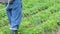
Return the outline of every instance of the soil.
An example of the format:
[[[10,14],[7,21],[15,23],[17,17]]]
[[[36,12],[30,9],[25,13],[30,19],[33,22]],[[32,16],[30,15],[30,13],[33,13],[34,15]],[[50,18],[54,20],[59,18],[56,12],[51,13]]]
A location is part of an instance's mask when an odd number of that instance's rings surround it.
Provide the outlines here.
[[[60,26],[58,26],[58,30],[57,30],[56,34],[60,34]]]

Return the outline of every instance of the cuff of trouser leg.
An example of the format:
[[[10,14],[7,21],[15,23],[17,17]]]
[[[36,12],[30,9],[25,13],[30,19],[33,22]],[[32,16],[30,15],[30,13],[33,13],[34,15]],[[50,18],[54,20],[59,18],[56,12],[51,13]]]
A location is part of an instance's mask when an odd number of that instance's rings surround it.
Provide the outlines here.
[[[18,30],[19,26],[14,26],[10,25],[10,30]]]
[[[10,28],[10,30],[19,30],[16,28]]]

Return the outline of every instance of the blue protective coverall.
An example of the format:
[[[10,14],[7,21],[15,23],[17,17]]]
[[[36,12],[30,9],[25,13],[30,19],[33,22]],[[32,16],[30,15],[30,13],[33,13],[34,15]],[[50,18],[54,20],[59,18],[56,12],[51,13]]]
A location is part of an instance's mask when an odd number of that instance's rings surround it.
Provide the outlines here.
[[[20,27],[19,26],[21,20],[22,14],[21,16],[22,10],[22,1],[20,0],[13,0],[13,3],[9,4],[8,8],[6,9],[8,18],[9,19],[10,29],[12,30],[16,30]],[[5,6],[7,6],[7,3],[5,3]]]

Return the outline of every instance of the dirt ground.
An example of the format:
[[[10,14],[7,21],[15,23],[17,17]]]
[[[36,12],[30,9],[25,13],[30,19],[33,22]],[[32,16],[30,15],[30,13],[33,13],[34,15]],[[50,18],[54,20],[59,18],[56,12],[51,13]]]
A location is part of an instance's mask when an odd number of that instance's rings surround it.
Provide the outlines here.
[[[56,34],[60,34],[60,26],[58,26],[58,30],[57,30]]]

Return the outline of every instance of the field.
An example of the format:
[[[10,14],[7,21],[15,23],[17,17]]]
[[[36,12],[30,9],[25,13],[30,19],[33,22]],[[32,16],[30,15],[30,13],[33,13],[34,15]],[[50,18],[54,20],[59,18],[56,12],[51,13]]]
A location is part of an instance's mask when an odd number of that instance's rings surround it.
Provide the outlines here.
[[[57,30],[57,28],[60,24],[60,0],[22,0],[22,19],[19,30],[19,34],[55,34]],[[4,6],[0,4],[0,27],[0,34],[8,34],[9,32],[9,28],[8,19],[6,15],[6,10],[5,9],[3,10],[1,10],[2,9],[4,8]]]

